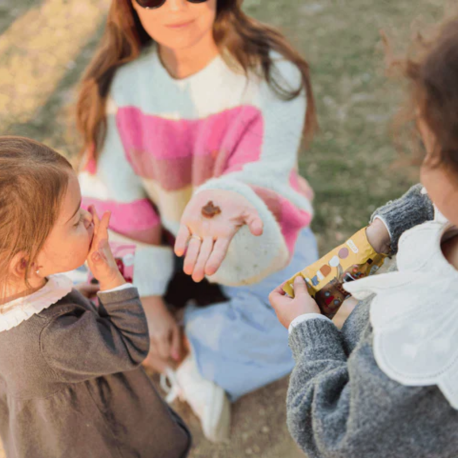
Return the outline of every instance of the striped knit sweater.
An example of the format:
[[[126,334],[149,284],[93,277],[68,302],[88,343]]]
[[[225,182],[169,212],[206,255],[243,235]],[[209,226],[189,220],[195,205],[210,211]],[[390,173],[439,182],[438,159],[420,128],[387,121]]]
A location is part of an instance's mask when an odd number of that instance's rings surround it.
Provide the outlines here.
[[[194,193],[207,189],[220,189],[238,192],[254,205],[264,223],[264,234],[259,237],[252,236],[247,227],[242,227],[234,238],[222,266],[210,281],[233,286],[254,283],[285,266],[293,253],[299,231],[310,223],[312,217],[311,190],[297,172],[297,155],[300,144],[306,109],[306,98],[304,94],[291,101],[281,100],[264,81],[252,75],[248,77],[229,68],[220,55],[203,70],[185,79],[174,80],[162,65],[154,45],[145,51],[139,59],[120,68],[112,83],[108,105],[108,127],[107,136],[96,166],[91,160],[80,175],[84,206],[94,204],[98,212],[111,211],[111,239],[136,244],[133,281],[142,296],[163,294],[173,271],[173,247],[160,245],[163,227],[176,236],[184,209]],[[298,89],[301,75],[295,66],[274,54],[276,72],[287,88]]]

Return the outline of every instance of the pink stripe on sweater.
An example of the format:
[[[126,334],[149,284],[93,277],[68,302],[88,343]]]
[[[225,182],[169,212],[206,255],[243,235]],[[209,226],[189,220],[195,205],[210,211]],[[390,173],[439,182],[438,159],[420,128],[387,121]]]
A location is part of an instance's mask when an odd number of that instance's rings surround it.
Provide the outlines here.
[[[242,106],[221,112],[200,120],[172,120],[145,114],[138,108],[129,106],[120,108],[117,114],[117,125],[127,158],[134,170],[139,176],[159,182],[162,188],[169,191],[178,190],[188,186],[199,186],[209,179],[217,177],[230,171],[240,170],[246,163],[258,161],[260,157],[264,131],[264,123],[260,110],[252,106]]]
[[[274,216],[279,224],[284,238],[290,254],[294,252],[296,242],[300,231],[311,223],[311,217],[310,213],[299,209],[288,200],[271,190],[256,186],[251,186],[257,195],[262,199]]]
[[[107,211],[111,211],[110,228],[113,231],[137,241],[145,243],[154,244],[160,243],[160,238],[162,230],[160,220],[150,201],[146,199],[139,200],[129,203],[120,203],[113,201],[104,201],[92,198],[84,197],[82,203],[82,207],[86,209],[93,204],[100,218]]]

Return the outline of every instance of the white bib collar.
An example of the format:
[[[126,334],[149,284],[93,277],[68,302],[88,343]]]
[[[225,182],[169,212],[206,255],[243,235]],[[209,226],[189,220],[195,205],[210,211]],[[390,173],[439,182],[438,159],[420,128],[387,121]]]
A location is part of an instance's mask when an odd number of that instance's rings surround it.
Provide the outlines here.
[[[437,385],[454,409],[458,409],[458,271],[447,261],[442,252],[441,243],[448,233],[457,230],[437,211],[435,220],[416,227],[406,232],[400,239],[397,260],[399,271],[371,277],[344,285],[346,289],[358,299],[364,299],[375,293],[375,297],[371,304],[370,319],[374,332],[374,355],[380,369],[390,378],[406,386],[422,386]]]
[[[39,313],[57,302],[71,292],[73,287],[73,283],[69,278],[64,275],[53,275],[48,277],[48,281],[44,287],[30,295],[16,299],[0,306],[0,332],[7,331],[17,326],[28,319],[32,316]]]

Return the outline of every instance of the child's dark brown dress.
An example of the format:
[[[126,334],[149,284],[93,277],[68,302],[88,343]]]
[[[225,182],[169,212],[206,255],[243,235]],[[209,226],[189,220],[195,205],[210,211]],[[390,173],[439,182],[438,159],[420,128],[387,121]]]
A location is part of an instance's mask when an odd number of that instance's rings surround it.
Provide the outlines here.
[[[135,287],[99,295],[101,304],[98,310],[77,292],[73,291],[55,304],[9,330],[0,332],[0,430],[8,458],[119,458],[181,458],[187,455],[190,445],[190,434],[181,420],[160,398],[146,374],[139,366],[148,353],[149,339],[146,319]]]

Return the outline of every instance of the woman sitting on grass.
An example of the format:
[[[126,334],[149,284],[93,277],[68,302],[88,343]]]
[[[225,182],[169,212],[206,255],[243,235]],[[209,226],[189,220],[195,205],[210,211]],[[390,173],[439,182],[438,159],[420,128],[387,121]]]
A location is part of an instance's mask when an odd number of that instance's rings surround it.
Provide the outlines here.
[[[317,258],[315,238],[309,226],[312,217],[311,190],[297,172],[299,147],[304,133],[310,138],[315,125],[315,110],[308,65],[279,32],[242,12],[242,0],[112,0],[107,27],[99,49],[84,78],[78,106],[78,121],[84,140],[87,166],[80,176],[84,206],[93,205],[99,212],[111,210],[110,239],[136,247],[132,282],[139,288],[148,321],[152,344],[147,364],[160,371],[167,371],[174,384],[169,400],[177,396],[188,402],[200,420],[206,437],[216,442],[228,438],[230,427],[230,402],[291,372],[294,364],[286,331],[280,326],[268,301],[268,294],[279,281]],[[206,307],[196,307],[195,297],[189,297],[184,316],[184,331],[190,354],[180,354],[180,328],[165,302],[168,286],[180,265],[176,258],[184,255],[184,272],[200,283],[206,276],[220,286],[223,294]],[[173,284],[174,290],[187,290],[189,285]]]

